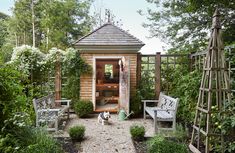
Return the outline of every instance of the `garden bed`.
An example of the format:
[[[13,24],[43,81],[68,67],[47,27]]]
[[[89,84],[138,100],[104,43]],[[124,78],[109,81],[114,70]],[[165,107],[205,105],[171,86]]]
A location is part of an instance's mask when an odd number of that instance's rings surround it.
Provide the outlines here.
[[[64,152],[69,153],[78,153],[78,151],[81,151],[81,144],[80,142],[76,142],[76,143],[72,141],[70,137],[57,137],[56,139],[61,146],[63,148]]]
[[[150,139],[145,137],[143,141],[136,141],[132,139],[132,140],[136,153],[147,153],[147,140],[148,140]]]
[[[135,150],[136,153],[147,153],[148,151],[148,146],[147,144],[149,140],[151,140],[152,137],[144,137],[144,139],[140,141],[137,141],[132,139],[132,142],[134,146]],[[165,138],[167,141],[181,145],[184,143],[179,143],[177,138],[175,137],[165,137]],[[162,145],[161,144],[160,148],[164,147]],[[189,144],[185,144],[186,146]],[[186,147],[187,149],[189,148],[187,147]],[[178,148],[177,146],[176,148]]]

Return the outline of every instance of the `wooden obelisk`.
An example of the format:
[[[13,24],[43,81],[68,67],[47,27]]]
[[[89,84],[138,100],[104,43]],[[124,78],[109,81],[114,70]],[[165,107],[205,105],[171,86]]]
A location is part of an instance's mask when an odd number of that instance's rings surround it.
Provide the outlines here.
[[[203,152],[208,153],[212,151],[219,150],[219,152],[224,152],[223,145],[223,136],[221,130],[219,126],[220,122],[223,118],[223,109],[226,103],[231,101],[231,97],[230,90],[228,73],[225,62],[224,50],[223,44],[221,40],[221,32],[220,15],[217,8],[213,16],[211,36],[208,45],[206,59],[203,66],[203,71],[200,89],[199,90],[199,96],[198,100],[193,128],[192,135],[189,147],[191,151],[195,153],[199,153]]]

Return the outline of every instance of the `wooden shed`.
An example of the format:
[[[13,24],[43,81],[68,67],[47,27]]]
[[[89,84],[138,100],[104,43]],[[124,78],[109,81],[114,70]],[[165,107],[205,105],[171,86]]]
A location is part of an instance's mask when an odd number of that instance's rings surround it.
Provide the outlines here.
[[[94,107],[94,111],[98,112],[105,111],[115,112],[120,109],[124,109],[129,114],[130,97],[135,94],[137,82],[137,58],[138,52],[144,44],[144,43],[132,35],[111,23],[107,23],[83,37],[78,40],[75,44],[76,48],[81,51],[81,55],[85,61],[93,67],[93,71],[92,75],[82,75],[80,82],[80,98],[85,100],[89,100],[93,102]]]

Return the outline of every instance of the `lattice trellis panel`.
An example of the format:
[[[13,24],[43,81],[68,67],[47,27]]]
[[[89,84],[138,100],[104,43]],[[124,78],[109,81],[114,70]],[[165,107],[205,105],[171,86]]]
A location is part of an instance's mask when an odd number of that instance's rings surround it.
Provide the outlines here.
[[[222,135],[219,123],[223,118],[223,110],[225,103],[231,101],[231,95],[230,91],[229,82],[228,72],[226,68],[223,46],[221,39],[221,27],[219,19],[219,13],[217,9],[213,16],[212,31],[207,50],[206,60],[205,60],[203,68],[203,72],[200,89],[199,90],[199,96],[196,110],[196,114],[194,122],[192,135],[190,144],[189,146],[191,151],[197,153],[203,152],[208,153],[212,151],[224,152],[223,149],[223,135]]]

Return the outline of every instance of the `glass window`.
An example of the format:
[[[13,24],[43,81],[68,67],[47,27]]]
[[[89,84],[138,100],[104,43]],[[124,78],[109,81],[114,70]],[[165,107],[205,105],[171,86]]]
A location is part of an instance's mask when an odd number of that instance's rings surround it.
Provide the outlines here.
[[[151,56],[153,57],[149,57],[149,63],[154,63],[155,65],[155,56]]]
[[[113,65],[111,64],[105,64],[105,76],[108,78],[113,78]]]
[[[149,70],[155,70],[155,64],[149,64]]]
[[[141,67],[142,65],[142,70],[148,70],[148,64],[142,64]]]
[[[142,57],[141,59],[142,63],[148,63],[148,57]]]

